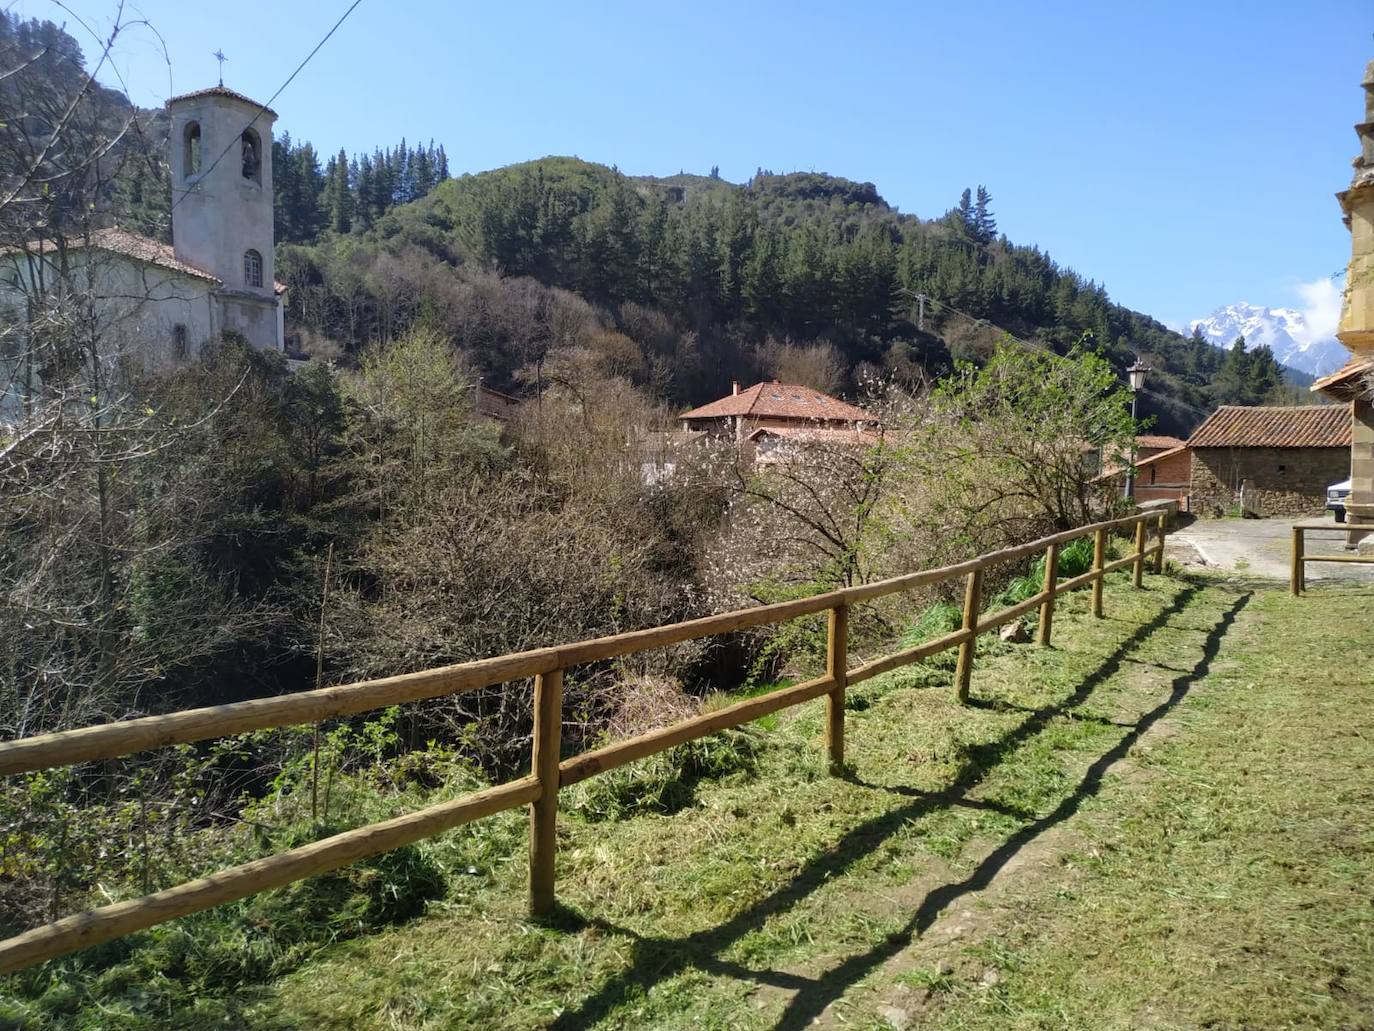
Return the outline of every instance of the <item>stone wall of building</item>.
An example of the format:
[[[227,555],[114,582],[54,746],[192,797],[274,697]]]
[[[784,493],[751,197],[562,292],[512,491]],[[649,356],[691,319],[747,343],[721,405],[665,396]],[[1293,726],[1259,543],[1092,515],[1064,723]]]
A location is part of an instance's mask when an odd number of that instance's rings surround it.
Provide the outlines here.
[[[1239,502],[1239,488],[1244,482],[1251,509],[1266,517],[1297,517],[1319,513],[1323,509],[1327,487],[1350,476],[1350,450],[1342,448],[1191,448],[1191,511],[1201,515],[1212,515],[1229,511]]]

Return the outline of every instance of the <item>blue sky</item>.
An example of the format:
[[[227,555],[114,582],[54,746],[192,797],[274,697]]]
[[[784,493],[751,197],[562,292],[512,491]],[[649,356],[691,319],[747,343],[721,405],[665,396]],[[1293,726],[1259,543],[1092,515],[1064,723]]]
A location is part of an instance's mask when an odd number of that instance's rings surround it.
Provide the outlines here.
[[[1366,0],[1201,0],[1149,3],[610,3],[364,1],[276,103],[282,129],[326,152],[432,138],[445,144],[455,175],[549,154],[574,154],[641,175],[720,169],[725,179],[745,180],[757,169],[823,171],[875,183],[887,201],[927,218],[952,206],[964,186],[987,184],[1001,228],[1017,243],[1037,243],[1062,263],[1105,284],[1116,300],[1176,325],[1234,301],[1307,308],[1319,321],[1333,319],[1335,292],[1325,280],[1349,258],[1349,241],[1332,194],[1347,185],[1362,111],[1361,71],[1374,54],[1374,4]],[[193,0],[134,0],[167,43],[170,70],[152,33],[133,27],[113,55],[137,102],[148,105],[216,81],[215,47],[226,52],[225,84],[265,101],[349,4],[346,0],[211,5]],[[105,34],[116,6],[109,0],[66,0],[67,8]],[[83,29],[52,0],[17,0],[11,10]]]

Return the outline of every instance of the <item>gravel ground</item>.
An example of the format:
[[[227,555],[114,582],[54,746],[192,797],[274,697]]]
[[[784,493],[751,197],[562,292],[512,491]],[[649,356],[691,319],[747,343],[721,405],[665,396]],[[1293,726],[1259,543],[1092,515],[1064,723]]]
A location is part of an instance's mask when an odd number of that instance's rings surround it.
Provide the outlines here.
[[[1287,580],[1290,571],[1291,527],[1295,521],[1312,522],[1311,518],[1303,520],[1281,519],[1201,519],[1169,535],[1166,549],[1169,556],[1186,565],[1201,566],[1250,575]],[[1374,565],[1308,563],[1306,573],[1308,580],[1325,579],[1374,582]],[[1345,550],[1346,538],[1345,527],[1327,518],[1333,532],[1308,532],[1307,553],[1353,554]]]

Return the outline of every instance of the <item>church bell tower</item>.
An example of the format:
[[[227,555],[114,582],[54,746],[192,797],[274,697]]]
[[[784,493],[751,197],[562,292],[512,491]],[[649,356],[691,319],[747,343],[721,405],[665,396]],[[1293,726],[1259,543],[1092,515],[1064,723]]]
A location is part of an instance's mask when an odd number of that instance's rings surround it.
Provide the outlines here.
[[[172,233],[175,258],[219,278],[220,329],[240,334],[256,347],[281,349],[281,325],[274,280],[272,129],[277,114],[248,98],[221,85],[172,98],[166,105],[170,116],[169,159],[172,182]]]

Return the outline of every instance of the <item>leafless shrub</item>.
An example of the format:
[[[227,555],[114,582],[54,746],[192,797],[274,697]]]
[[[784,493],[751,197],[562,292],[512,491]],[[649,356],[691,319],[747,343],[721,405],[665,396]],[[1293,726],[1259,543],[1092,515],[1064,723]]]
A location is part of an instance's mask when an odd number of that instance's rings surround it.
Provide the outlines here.
[[[677,680],[667,676],[639,675],[621,679],[608,694],[612,708],[606,720],[606,732],[614,739],[626,738],[683,721],[699,714],[702,707],[701,700],[684,692]]]

